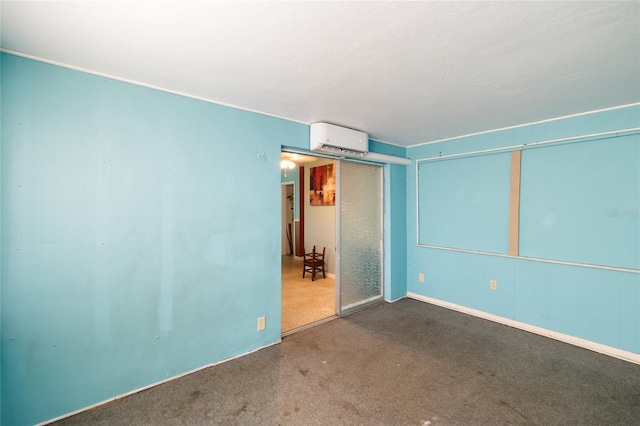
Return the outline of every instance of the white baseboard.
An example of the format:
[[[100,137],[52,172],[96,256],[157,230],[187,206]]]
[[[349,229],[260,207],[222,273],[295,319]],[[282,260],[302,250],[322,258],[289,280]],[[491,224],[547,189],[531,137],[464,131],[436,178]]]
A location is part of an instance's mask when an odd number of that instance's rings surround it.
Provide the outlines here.
[[[636,364],[640,364],[640,354],[631,352],[572,336],[539,327],[518,321],[502,317],[478,310],[436,299],[410,292],[408,292],[406,297],[460,312],[526,331],[567,343]]]
[[[177,379],[220,364],[236,359],[269,347],[281,343],[281,337],[279,340],[267,345],[255,349],[245,353],[221,360],[217,362],[205,365],[178,375],[143,387],[114,397],[80,409],[46,421],[37,424],[34,426],[44,426],[86,411],[100,406],[149,389],[157,386]]]

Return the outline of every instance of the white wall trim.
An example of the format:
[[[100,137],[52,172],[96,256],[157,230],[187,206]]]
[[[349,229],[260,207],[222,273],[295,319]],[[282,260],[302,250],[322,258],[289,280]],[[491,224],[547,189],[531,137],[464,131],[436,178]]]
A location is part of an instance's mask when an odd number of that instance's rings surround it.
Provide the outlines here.
[[[40,57],[19,52],[4,48],[0,48],[0,52],[6,53],[12,55],[69,69],[118,81],[168,93],[209,103],[258,114],[306,125],[310,125],[310,123],[305,122],[257,110],[247,108],[215,100],[157,86],[146,83],[88,69]]]
[[[573,336],[568,335],[525,323],[492,314],[482,311],[414,293],[408,292],[407,297],[416,300],[442,307],[484,319],[536,334],[606,355],[636,364],[640,364],[640,354],[634,353]]]
[[[385,144],[394,146],[399,147],[406,150],[408,148],[405,146],[400,144],[387,141],[379,140],[381,139],[371,138],[370,136],[369,140]]]
[[[394,303],[398,301],[406,298],[408,296],[402,296],[395,299],[391,300],[385,298],[384,300],[388,303]]]
[[[614,138],[638,134],[640,131],[640,127],[623,129],[569,137],[515,145],[504,147],[475,151],[466,152],[442,156],[419,159],[415,161],[416,214],[415,218],[416,222],[416,246],[426,248],[502,257],[541,262],[608,270],[631,273],[640,274],[640,269],[567,261],[533,257],[519,256],[513,256],[501,253],[488,252],[479,250],[465,249],[433,245],[420,242],[420,164],[427,162],[478,155],[517,150],[523,150],[551,144],[584,142],[609,138]],[[639,103],[631,105],[640,105]]]
[[[443,142],[475,136],[512,129],[550,122],[587,115],[597,113],[632,107],[640,106],[640,102],[628,104],[623,105],[600,109],[579,113],[541,120],[522,124],[473,133],[447,138],[435,140],[407,146],[408,149],[426,145],[434,144]]]
[[[113,402],[126,397],[149,389],[160,385],[183,377],[211,367],[225,363],[261,350],[281,343],[281,336],[277,341],[241,354],[199,367],[181,374],[172,377],[131,391],[80,409],[46,421],[37,424],[34,426],[44,426],[86,411],[100,406],[109,403]]]
[[[210,103],[280,119],[306,125],[310,125],[311,123],[244,107],[194,95],[149,84],[96,71],[90,69],[72,65],[49,59],[12,50],[5,48],[0,48],[0,52],[24,58],[86,73],[156,90]],[[405,146],[404,145],[375,138],[369,138],[374,141],[407,149],[469,137],[523,127],[591,114],[637,106],[640,106],[640,102],[600,109],[542,120],[511,126],[457,136]]]
[[[281,239],[283,242],[286,238],[286,214],[285,212],[287,207],[286,202],[283,197],[281,200]],[[291,255],[295,257],[295,244],[296,238],[295,225],[295,200],[294,202],[294,208],[292,214],[292,227],[290,236],[291,240],[292,251]],[[281,181],[281,197],[285,196],[286,190],[285,186],[293,186],[293,193],[294,201],[296,198],[296,189],[295,180],[288,181]],[[284,256],[288,255],[288,253],[284,253],[286,246],[283,245],[281,248],[281,255]]]
[[[465,157],[493,153],[528,149],[537,147],[543,145],[557,144],[571,142],[584,142],[603,139],[634,135],[640,132],[640,126],[634,128],[622,129],[604,132],[561,138],[552,139],[543,141],[519,144],[502,147],[459,153],[441,156],[429,157],[416,160],[416,163],[428,162],[454,158]]]
[[[254,113],[306,125],[310,125],[311,123],[298,120],[266,112],[243,107],[236,105],[194,95],[149,84],[138,81],[120,77],[109,74],[52,60],[4,48],[0,48],[1,52],[24,58],[57,66],[106,78],[152,89],[185,97],[214,104]],[[406,146],[400,144],[373,138],[369,138],[373,141],[406,149]]]
[[[593,264],[575,262],[558,260],[532,257],[522,256],[516,256],[500,253],[489,252],[477,250],[456,248],[418,243],[417,246],[420,247],[441,250],[483,255],[501,257],[524,260],[565,265],[607,270],[630,273],[640,274],[640,269],[627,268]]]

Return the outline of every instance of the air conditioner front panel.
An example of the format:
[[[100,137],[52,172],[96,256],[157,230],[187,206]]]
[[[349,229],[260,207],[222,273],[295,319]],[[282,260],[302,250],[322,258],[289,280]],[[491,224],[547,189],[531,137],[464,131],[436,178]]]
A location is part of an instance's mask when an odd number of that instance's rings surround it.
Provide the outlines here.
[[[362,132],[326,123],[315,123],[310,125],[310,149],[313,151],[323,151],[352,156],[363,156],[368,150],[368,137],[367,133]]]

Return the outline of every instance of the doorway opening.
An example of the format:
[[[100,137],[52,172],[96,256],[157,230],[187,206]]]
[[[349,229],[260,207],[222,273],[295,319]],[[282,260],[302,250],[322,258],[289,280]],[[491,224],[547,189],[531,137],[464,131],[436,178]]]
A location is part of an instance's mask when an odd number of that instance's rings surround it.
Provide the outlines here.
[[[336,317],[335,256],[335,201],[323,196],[326,202],[320,202],[310,195],[311,188],[319,185],[311,180],[319,170],[335,169],[336,160],[308,155],[282,152],[281,178],[282,216],[281,234],[282,254],[281,284],[282,292],[282,327],[281,331],[283,336],[316,324]],[[320,274],[316,274],[314,279],[310,273],[303,274],[304,251],[311,252],[314,245],[319,253],[325,248],[325,278]],[[335,193],[335,176],[324,176],[329,181],[326,189],[330,190],[330,182],[334,182]],[[283,161],[294,162],[293,169]],[[322,190],[318,189],[318,197]]]
[[[282,336],[287,335],[307,327],[378,303],[383,300],[383,194],[384,170],[382,166],[364,162],[282,152],[283,161],[281,167],[295,159],[302,165],[283,169],[280,179],[283,183],[282,198],[283,211],[282,232],[286,236],[293,232],[293,248],[287,248],[291,237],[283,238],[282,275]],[[303,273],[305,253],[310,253],[314,249],[325,254],[325,275],[314,279],[312,275]],[[287,215],[293,210],[293,220]],[[284,189],[291,185],[293,190]]]

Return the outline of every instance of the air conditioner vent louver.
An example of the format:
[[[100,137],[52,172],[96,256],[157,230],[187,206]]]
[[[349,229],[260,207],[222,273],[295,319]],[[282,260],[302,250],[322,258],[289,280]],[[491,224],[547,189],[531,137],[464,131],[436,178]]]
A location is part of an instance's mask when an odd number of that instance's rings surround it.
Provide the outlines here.
[[[353,157],[362,158],[365,154],[364,152],[356,151],[325,144],[320,147],[319,150],[331,153],[337,155],[341,155]]]
[[[322,145],[319,149],[323,151],[331,152],[335,153],[339,153],[343,150],[341,148],[332,146],[330,145]]]

